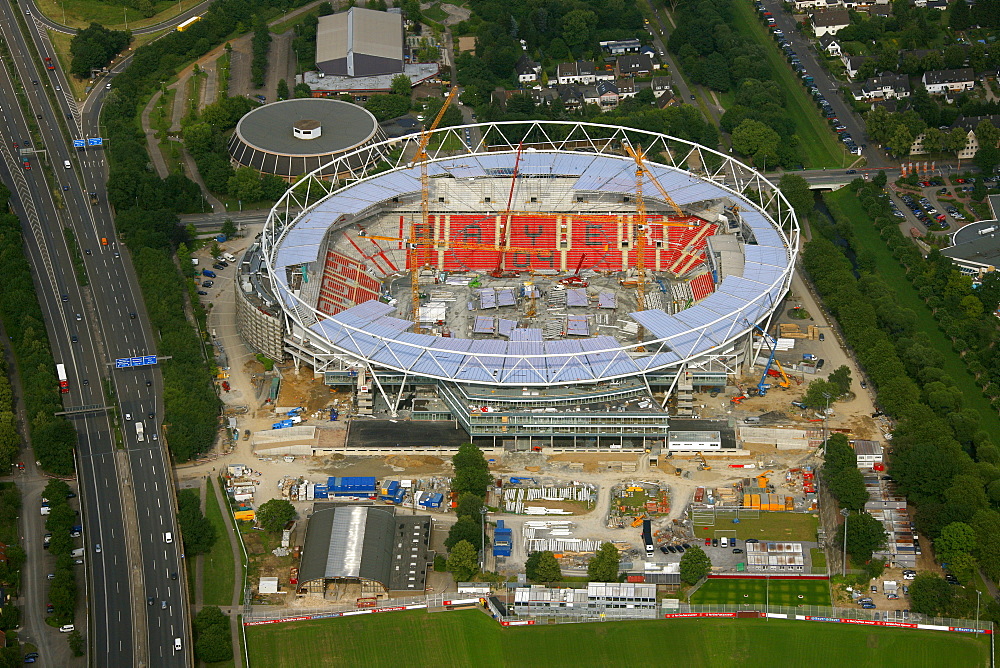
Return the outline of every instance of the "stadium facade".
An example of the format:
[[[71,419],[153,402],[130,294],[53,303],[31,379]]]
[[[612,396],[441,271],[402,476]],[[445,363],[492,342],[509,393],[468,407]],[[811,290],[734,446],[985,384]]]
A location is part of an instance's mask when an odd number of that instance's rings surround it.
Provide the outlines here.
[[[479,443],[516,449],[563,448],[652,449],[666,441],[670,416],[693,416],[693,390],[727,385],[755,360],[761,344],[752,333],[766,326],[789,289],[800,233],[793,210],[772,183],[740,162],[697,144],[660,134],[596,124],[537,121],[453,127],[437,131],[429,144],[427,212],[423,211],[421,167],[411,163],[419,136],[366,147],[387,158],[367,172],[350,152],[301,181],[273,209],[260,239],[243,260],[237,300],[243,337],[256,350],[280,350],[298,364],[309,365],[331,385],[355,385],[360,412],[422,420],[455,420]],[[627,149],[639,145],[650,158],[640,176]],[[419,275],[419,323],[414,322],[411,271]],[[350,174],[333,184],[322,173]],[[637,252],[644,246],[641,290]],[[269,319],[270,327],[243,324]]]

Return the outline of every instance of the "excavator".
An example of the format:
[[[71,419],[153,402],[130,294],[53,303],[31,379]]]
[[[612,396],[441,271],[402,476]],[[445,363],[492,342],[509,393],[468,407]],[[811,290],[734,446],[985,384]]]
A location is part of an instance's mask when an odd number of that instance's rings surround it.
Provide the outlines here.
[[[782,379],[776,383],[783,389],[788,389],[791,384],[790,380],[779,361],[775,358],[772,363],[778,368],[774,369],[768,369],[767,375],[775,378],[779,377]]]
[[[698,470],[711,470],[711,466],[707,462],[703,455],[699,454],[697,458],[699,462],[698,466]]]
[[[773,470],[767,470],[762,473],[756,477],[757,486],[762,489],[766,489],[769,483],[769,479],[766,474],[773,472]]]
[[[568,287],[588,287],[588,282],[579,275],[586,257],[584,253],[580,258],[574,274],[563,278],[558,281],[561,284]]]

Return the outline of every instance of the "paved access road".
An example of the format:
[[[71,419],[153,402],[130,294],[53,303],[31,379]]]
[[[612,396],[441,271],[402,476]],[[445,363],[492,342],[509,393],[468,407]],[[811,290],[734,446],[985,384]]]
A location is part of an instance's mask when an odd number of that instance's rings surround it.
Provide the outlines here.
[[[98,116],[105,91],[101,86],[81,112],[67,95],[65,75],[58,69],[50,71],[34,59],[14,18],[19,8],[5,3],[0,10],[0,29],[12,53],[16,72],[2,72],[8,79],[0,84],[0,129],[4,144],[4,179],[15,194],[12,204],[25,223],[24,230],[56,362],[66,364],[70,386],[65,406],[108,405],[120,411],[94,411],[72,419],[80,437],[77,458],[87,559],[89,617],[76,622],[88,638],[92,665],[187,665],[190,645],[180,542],[165,543],[165,533],[177,534],[169,460],[157,437],[163,416],[160,374],[155,367],[115,371],[113,359],[155,353],[156,347],[126,249],[116,241],[105,189],[107,167],[102,149],[73,149],[62,132],[67,125],[72,138],[100,136]],[[62,228],[71,226],[79,243],[90,282],[88,287],[78,287]],[[44,661],[49,630],[40,619],[45,600],[28,600],[25,627],[38,636]],[[40,137],[33,138],[31,149],[44,149],[45,154],[25,154],[33,169],[25,170],[13,152],[13,141],[23,150],[30,123],[37,124]],[[52,53],[45,33],[29,22],[30,35],[39,53]],[[31,114],[24,116],[14,93],[20,87],[25,88]],[[50,190],[41,168],[43,159],[51,163],[57,185]],[[29,557],[42,547],[36,537],[25,537]],[[144,423],[144,441],[138,441],[136,421]],[[181,638],[182,651],[174,651],[174,638]],[[97,204],[90,203],[89,191],[97,194]]]

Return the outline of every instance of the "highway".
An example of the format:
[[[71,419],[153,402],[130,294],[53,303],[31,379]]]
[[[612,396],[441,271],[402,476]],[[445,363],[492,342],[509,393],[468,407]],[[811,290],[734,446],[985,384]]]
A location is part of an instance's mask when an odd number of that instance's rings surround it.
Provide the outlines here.
[[[73,419],[79,438],[77,461],[83,514],[88,583],[77,583],[89,595],[86,628],[92,666],[188,666],[190,636],[180,541],[176,526],[170,463],[158,437],[163,416],[161,375],[156,367],[114,370],[113,359],[155,353],[156,348],[126,247],[116,241],[105,189],[107,170],[103,148],[75,149],[68,145],[60,124],[68,124],[72,137],[97,137],[103,85],[81,114],[68,96],[65,76],[59,69],[47,70],[31,53],[15,19],[18,7],[5,2],[0,10],[0,30],[12,53],[15,72],[0,71],[0,131],[3,137],[3,178],[14,194],[12,203],[22,222],[56,362],[66,364],[70,385],[66,407],[107,404],[112,410],[89,412]],[[38,644],[44,662],[49,645],[65,638],[44,623],[44,600],[29,600],[25,610],[25,628]],[[62,227],[71,226],[78,241],[91,285],[79,288]],[[30,36],[40,54],[53,53],[43,32],[29,20]],[[25,536],[28,555],[41,550],[41,536]],[[31,113],[23,114],[14,91],[24,87]],[[44,179],[43,160],[50,164],[57,185],[51,189]],[[144,422],[144,440],[138,441],[136,421]],[[18,155],[26,146],[46,153]],[[36,123],[40,137],[32,138],[28,128]],[[96,192],[98,204],[92,205],[87,192]],[[182,650],[174,650],[175,637],[182,639]],[[77,627],[83,630],[84,619],[76,619]],[[53,93],[58,104],[52,106],[49,94]],[[177,539],[165,541],[168,532]],[[32,168],[23,168],[22,157]]]
[[[146,27],[130,30],[135,35],[155,33],[172,27],[191,17],[203,14],[214,0],[206,0],[170,19]],[[28,8],[45,27],[66,34],[76,34],[77,29],[63,25],[37,12],[33,2],[20,3],[23,8]],[[127,15],[123,10],[123,20],[127,19]],[[134,15],[134,21],[142,17]]]

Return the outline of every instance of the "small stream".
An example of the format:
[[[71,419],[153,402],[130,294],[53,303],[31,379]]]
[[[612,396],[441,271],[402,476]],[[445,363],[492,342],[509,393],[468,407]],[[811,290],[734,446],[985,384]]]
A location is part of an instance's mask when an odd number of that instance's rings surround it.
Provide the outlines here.
[[[850,245],[845,238],[838,234],[834,218],[830,212],[823,199],[820,191],[815,191],[815,210],[819,212],[825,219],[828,225],[828,229],[831,234],[828,236],[834,244],[842,248],[843,252],[850,262],[852,266],[852,271],[856,279],[860,277],[857,267],[857,259],[855,251]]]

